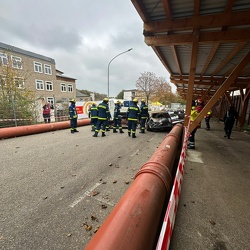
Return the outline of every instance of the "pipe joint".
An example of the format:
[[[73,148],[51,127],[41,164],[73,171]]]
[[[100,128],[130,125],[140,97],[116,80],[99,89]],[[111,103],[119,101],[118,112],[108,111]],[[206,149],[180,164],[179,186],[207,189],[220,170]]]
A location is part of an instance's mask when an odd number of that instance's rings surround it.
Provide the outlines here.
[[[142,167],[137,173],[134,178],[135,180],[139,175],[147,173],[149,174],[153,174],[160,178],[160,179],[164,184],[168,193],[169,192],[171,191],[171,186],[172,176],[168,168],[165,164],[155,161],[149,161],[142,166]]]

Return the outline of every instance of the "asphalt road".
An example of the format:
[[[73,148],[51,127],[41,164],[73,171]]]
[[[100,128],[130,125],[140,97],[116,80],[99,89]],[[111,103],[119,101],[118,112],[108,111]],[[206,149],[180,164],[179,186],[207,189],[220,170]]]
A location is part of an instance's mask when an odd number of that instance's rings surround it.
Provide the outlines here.
[[[50,250],[48,249],[59,250],[83,249],[89,241],[96,230],[101,224],[130,185],[135,175],[141,167],[151,156],[164,139],[167,133],[160,133],[148,132],[144,134],[137,133],[137,138],[133,139],[127,136],[127,131],[123,134],[108,132],[106,137],[93,138],[89,126],[78,127],[80,133],[70,134],[69,129],[8,139],[0,141],[0,157],[1,161],[0,172],[0,194],[1,198],[0,209],[0,249],[33,250]]]

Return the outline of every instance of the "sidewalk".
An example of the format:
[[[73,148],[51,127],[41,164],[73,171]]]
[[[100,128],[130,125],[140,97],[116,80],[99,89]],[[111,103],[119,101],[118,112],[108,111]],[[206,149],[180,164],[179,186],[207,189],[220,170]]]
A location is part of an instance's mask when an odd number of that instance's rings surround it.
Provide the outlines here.
[[[194,250],[199,249],[203,250],[207,249],[216,250],[238,250],[249,249],[250,235],[249,233],[250,229],[250,135],[239,131],[233,130],[231,139],[224,138],[223,124],[212,120],[210,132],[205,130],[204,120],[202,123],[202,128],[197,131],[196,136],[196,150],[188,150],[187,159],[179,204],[175,224],[174,231],[171,239],[170,250]]]

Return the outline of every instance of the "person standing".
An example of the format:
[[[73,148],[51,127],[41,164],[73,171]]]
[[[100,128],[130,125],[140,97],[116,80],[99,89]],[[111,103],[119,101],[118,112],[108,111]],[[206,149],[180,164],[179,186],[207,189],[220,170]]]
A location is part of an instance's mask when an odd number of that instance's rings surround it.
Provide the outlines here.
[[[92,103],[92,105],[90,109],[89,110],[89,118],[91,118],[90,124],[91,126],[91,131],[95,131],[97,122],[98,120],[98,109],[96,105],[96,103]]]
[[[80,132],[76,129],[77,127],[77,113],[75,105],[76,102],[75,99],[73,99],[69,102],[71,103],[69,107],[69,111],[70,125],[70,130],[72,134],[76,132]]]
[[[211,110],[209,111],[208,111],[205,117],[206,130],[210,130],[210,121],[212,114]]]
[[[132,138],[136,138],[136,130],[137,120],[139,119],[140,111],[138,105],[137,107],[138,100],[136,99],[134,99],[128,109],[126,115],[128,122],[128,136],[131,136],[131,131],[132,133]]]
[[[147,120],[149,116],[148,110],[148,106],[145,104],[145,100],[143,99],[141,100],[140,113],[140,133],[145,133],[145,125]]]
[[[122,118],[120,114],[121,104],[120,106],[120,101],[118,100],[115,105],[114,112],[114,118],[113,133],[117,133],[116,129],[119,129],[120,133],[124,133],[122,129]]]
[[[44,122],[46,123],[50,123],[51,119],[50,120],[51,114],[51,110],[50,103],[48,103],[44,105],[43,108],[43,114]]]
[[[195,134],[199,125],[190,133],[190,135],[188,140],[188,144],[187,148],[190,149],[195,149]],[[197,117],[199,113],[198,112],[195,106],[193,106],[191,110],[190,119],[191,124]]]
[[[238,117],[238,112],[236,111],[234,106],[232,106],[234,105],[230,106],[224,117],[223,122],[224,120],[224,129],[225,133],[224,137],[227,137],[229,140],[231,137],[232,129],[234,125],[235,119],[239,118]]]
[[[101,128],[102,133],[102,137],[106,136],[105,133],[107,121],[110,116],[110,113],[108,103],[109,99],[105,97],[102,102],[102,103],[99,104],[97,108],[98,110],[98,118],[94,135],[93,136],[93,137],[97,137],[100,130]]]

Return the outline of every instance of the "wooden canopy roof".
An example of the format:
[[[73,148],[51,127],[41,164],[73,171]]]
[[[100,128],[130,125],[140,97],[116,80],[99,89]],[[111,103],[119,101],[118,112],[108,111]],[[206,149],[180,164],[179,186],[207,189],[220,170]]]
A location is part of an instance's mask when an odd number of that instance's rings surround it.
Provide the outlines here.
[[[171,82],[177,87],[177,92],[187,101],[187,108],[191,107],[191,101],[201,97],[206,101],[208,105],[207,109],[211,108],[222,95],[231,91],[246,89],[250,88],[250,0],[135,0],[131,0],[144,23],[144,28],[143,32],[145,39],[145,43],[153,49],[169,73]]]

